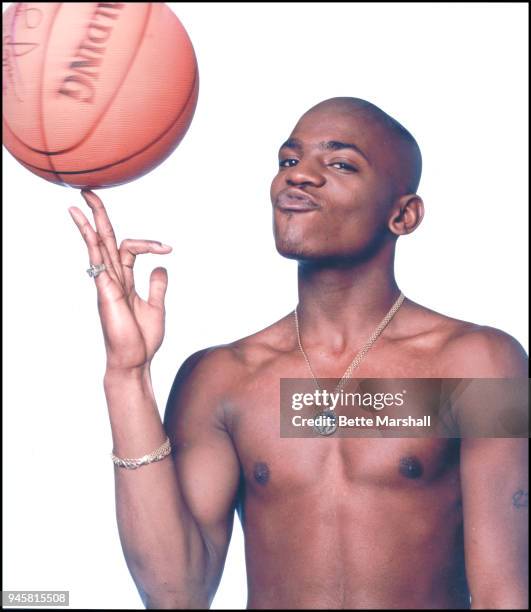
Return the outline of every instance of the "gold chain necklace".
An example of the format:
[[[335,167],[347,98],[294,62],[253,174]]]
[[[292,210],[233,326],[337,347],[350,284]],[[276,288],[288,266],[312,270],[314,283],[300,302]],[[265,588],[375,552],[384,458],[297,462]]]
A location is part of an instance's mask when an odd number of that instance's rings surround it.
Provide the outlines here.
[[[334,390],[335,393],[342,389],[344,385],[351,375],[354,369],[359,366],[366,354],[389,323],[406,298],[401,291],[399,297],[385,316],[356,355],[341,378]],[[314,429],[321,435],[330,435],[336,431],[337,427],[337,416],[333,410],[325,409],[317,415],[326,424],[318,425],[314,425]],[[322,390],[316,377],[307,355],[303,348],[300,335],[297,306],[293,312],[294,316],[298,345],[315,382],[319,390]]]

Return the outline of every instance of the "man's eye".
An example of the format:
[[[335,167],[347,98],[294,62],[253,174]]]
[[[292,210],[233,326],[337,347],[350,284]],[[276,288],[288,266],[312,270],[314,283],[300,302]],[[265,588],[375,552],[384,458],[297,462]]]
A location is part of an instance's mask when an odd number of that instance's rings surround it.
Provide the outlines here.
[[[356,171],[356,168],[344,162],[335,162],[331,165],[338,165],[338,164],[345,167],[345,169],[352,171]],[[293,161],[297,161],[298,160],[291,158],[287,158],[289,159],[280,160],[279,163],[279,167],[284,168],[289,166],[287,166],[283,165],[287,162]]]
[[[279,163],[279,167],[287,167],[283,165],[286,161],[297,161],[293,159],[283,159],[285,160],[280,160]]]
[[[331,165],[336,165],[338,164],[344,166],[345,168],[349,170],[356,171],[356,169],[348,164],[347,164],[343,162],[335,162]]]

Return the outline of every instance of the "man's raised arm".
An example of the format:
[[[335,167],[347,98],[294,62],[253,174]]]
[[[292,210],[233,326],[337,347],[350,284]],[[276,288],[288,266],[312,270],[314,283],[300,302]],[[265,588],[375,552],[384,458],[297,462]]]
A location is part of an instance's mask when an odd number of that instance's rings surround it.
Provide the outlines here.
[[[155,609],[208,608],[219,582],[231,532],[239,477],[239,465],[229,436],[224,428],[222,410],[230,350],[222,348],[197,353],[185,362],[177,375],[169,399],[163,426],[151,384],[150,364],[164,337],[165,310],[164,301],[168,280],[165,268],[155,268],[151,274],[148,300],[144,300],[136,292],[132,267],[138,254],[146,253],[167,254],[172,248],[152,240],[126,239],[117,247],[114,231],[101,200],[92,191],[82,193],[94,216],[96,231],[79,208],[73,206],[69,210],[87,245],[91,272],[95,280],[98,306],[107,356],[104,385],[112,431],[113,453],[121,459],[136,459],[152,453],[169,437],[174,446],[173,455],[132,469],[130,464],[114,467],[118,526],[125,559],[145,605]]]

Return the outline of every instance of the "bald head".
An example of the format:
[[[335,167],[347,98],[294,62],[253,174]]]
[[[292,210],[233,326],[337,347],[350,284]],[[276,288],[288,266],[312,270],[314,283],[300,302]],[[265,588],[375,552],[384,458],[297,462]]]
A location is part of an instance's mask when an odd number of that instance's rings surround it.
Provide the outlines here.
[[[374,148],[378,151],[387,172],[394,184],[394,190],[396,194],[416,193],[420,181],[422,166],[421,152],[416,141],[409,131],[393,118],[371,102],[359,98],[349,97],[335,97],[323,101],[310,108],[303,116],[321,112],[332,113],[350,114],[357,120],[362,119],[364,124],[369,126],[374,142]]]

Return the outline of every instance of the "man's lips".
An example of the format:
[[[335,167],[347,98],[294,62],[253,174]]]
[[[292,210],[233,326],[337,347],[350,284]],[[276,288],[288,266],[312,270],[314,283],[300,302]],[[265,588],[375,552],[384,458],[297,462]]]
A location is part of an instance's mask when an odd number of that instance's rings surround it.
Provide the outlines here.
[[[276,207],[283,211],[306,212],[316,210],[320,207],[312,198],[303,192],[296,190],[287,190],[279,195],[276,201]]]

